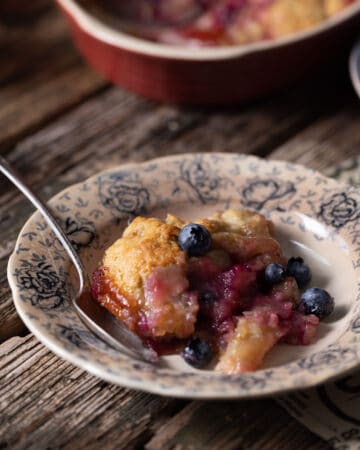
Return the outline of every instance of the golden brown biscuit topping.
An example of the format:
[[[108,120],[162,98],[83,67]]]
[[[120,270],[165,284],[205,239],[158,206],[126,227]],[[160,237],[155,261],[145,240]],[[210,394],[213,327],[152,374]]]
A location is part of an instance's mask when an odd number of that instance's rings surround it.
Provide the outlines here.
[[[264,276],[269,266],[282,267],[286,262],[279,243],[273,236],[274,225],[262,215],[253,211],[229,209],[223,212],[218,212],[211,217],[196,220],[190,229],[206,227],[211,236],[211,244],[201,256],[191,256],[180,248],[181,233],[189,227],[189,223],[169,213],[165,221],[155,218],[137,217],[125,230],[122,237],[107,249],[99,270],[94,275],[93,294],[99,303],[161,353],[178,348],[184,339],[192,338],[192,345],[201,345],[204,337],[219,358],[216,370],[228,373],[240,373],[258,368],[268,350],[280,340],[295,344],[308,344],[314,337],[319,320],[311,314],[307,316],[296,310],[299,303],[299,290],[294,277],[281,278],[275,285],[264,284]],[[210,347],[205,346],[201,351],[209,357]]]

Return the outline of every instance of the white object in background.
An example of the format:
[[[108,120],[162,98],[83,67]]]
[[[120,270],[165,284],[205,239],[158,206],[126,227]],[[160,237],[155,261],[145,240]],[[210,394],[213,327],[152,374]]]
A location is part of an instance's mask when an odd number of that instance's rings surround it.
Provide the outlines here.
[[[350,55],[349,66],[350,75],[354,89],[359,97],[360,99],[360,39],[359,39],[353,48]]]

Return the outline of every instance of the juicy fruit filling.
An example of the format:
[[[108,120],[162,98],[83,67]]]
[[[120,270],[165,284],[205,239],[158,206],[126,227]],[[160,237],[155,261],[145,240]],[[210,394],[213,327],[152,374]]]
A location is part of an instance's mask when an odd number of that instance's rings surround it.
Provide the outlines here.
[[[233,45],[272,39],[309,29],[341,11],[356,0],[143,0],[120,2],[113,0],[105,0],[105,7],[113,14],[122,18],[122,26],[129,32],[147,39],[172,45],[193,47]]]
[[[92,287],[93,297],[160,354],[183,352],[184,359],[196,367],[201,367],[208,362],[209,356],[215,354],[218,359],[216,370],[233,374],[256,370],[261,366],[265,354],[279,341],[297,345],[304,345],[312,343],[320,319],[312,314],[305,315],[304,309],[299,308],[300,294],[296,279],[280,269],[287,266],[279,244],[272,236],[272,225],[262,215],[248,211],[228,210],[211,218],[197,221],[211,233],[211,244],[202,256],[190,256],[175,242],[182,229],[190,226],[174,216],[168,216],[165,222],[155,219],[136,218],[126,229],[123,236],[106,251],[101,267],[94,273]],[[265,274],[268,266],[272,269],[267,280]],[[122,277],[125,272],[127,277],[125,284]]]

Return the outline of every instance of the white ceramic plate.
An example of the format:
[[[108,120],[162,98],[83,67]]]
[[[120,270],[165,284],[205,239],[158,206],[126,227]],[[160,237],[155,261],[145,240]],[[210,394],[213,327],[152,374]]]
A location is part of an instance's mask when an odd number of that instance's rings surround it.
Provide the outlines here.
[[[303,256],[312,268],[313,274],[312,284],[327,289],[335,297],[336,305],[334,313],[320,325],[316,341],[310,346],[277,345],[268,355],[261,370],[238,376],[229,376],[209,371],[198,371],[185,364],[179,356],[163,357],[159,366],[151,366],[114,351],[85,328],[71,307],[70,298],[75,289],[76,282],[68,258],[40,215],[36,213],[30,218],[20,233],[15,250],[9,261],[8,276],[18,313],[28,327],[40,341],[61,357],[109,382],[164,395],[195,398],[238,398],[273,394],[292,389],[309,387],[338,376],[360,366],[360,192],[303,167],[279,161],[270,162],[250,156],[218,153],[206,154],[178,155],[146,162],[118,167],[99,174],[82,183],[70,187],[52,199],[51,203],[72,241],[77,245],[87,270],[91,272],[96,268],[105,248],[120,236],[129,219],[139,214],[163,217],[167,211],[188,219],[203,217],[217,210],[230,207],[255,209],[263,212],[275,222],[278,236],[288,256]]]

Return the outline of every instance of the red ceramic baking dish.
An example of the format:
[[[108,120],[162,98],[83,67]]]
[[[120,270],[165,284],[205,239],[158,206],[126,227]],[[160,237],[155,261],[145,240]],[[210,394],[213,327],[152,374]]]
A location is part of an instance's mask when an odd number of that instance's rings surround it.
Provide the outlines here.
[[[299,79],[314,70],[347,53],[360,31],[360,1],[357,1],[338,14],[310,30],[276,40],[258,42],[246,45],[193,49],[170,46],[148,41],[123,33],[97,18],[73,0],[55,0],[69,21],[74,41],[79,50],[94,68],[108,79],[115,83],[152,99],[169,102],[197,104],[219,104],[241,102],[271,92]]]

